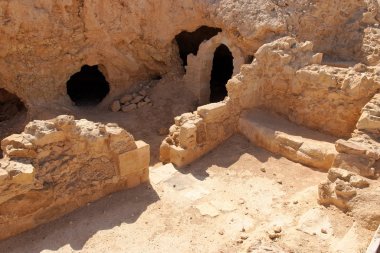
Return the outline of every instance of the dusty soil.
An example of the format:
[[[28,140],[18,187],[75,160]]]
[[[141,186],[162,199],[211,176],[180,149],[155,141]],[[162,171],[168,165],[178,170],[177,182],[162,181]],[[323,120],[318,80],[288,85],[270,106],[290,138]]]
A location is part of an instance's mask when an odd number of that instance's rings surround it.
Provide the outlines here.
[[[208,155],[182,170],[177,170],[170,166],[162,167],[158,160],[159,146],[164,137],[158,134],[159,129],[163,127],[168,128],[173,122],[173,117],[196,108],[189,96],[178,96],[180,81],[175,79],[160,81],[151,91],[154,106],[143,108],[131,113],[112,113],[105,109],[83,107],[72,110],[51,111],[38,116],[42,118],[49,118],[64,113],[94,121],[106,122],[115,122],[129,131],[138,139],[142,139],[151,145],[152,154],[151,183],[111,195],[76,211],[58,220],[0,243],[0,252],[140,252],[340,252],[362,252],[369,243],[372,233],[360,227],[353,218],[332,207],[325,208],[318,205],[316,200],[318,184],[326,178],[326,174],[279,157],[254,146],[242,136],[236,135]],[[281,227],[280,237],[273,242],[268,236],[277,225]]]

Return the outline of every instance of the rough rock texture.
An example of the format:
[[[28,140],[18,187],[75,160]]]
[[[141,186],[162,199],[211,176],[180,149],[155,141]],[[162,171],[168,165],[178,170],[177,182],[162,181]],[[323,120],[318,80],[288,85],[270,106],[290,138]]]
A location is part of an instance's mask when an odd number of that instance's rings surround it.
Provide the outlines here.
[[[361,110],[380,88],[380,68],[358,65],[348,68],[343,68],[321,65],[323,54],[313,52],[313,44],[309,42],[298,42],[295,38],[285,37],[262,46],[255,55],[255,59],[250,65],[243,65],[239,74],[230,79],[227,85],[228,93],[228,98],[221,103],[206,106],[211,114],[225,114],[228,119],[225,123],[232,126],[231,129],[237,130],[238,120],[243,111],[258,108],[279,114],[297,124],[327,133],[337,137],[350,136],[360,116]],[[205,136],[206,140],[199,143],[194,147],[188,148],[177,141],[165,141],[161,148],[162,160],[166,162],[176,160],[180,157],[188,163],[202,155],[230,136],[229,134],[218,133],[219,139],[215,140],[209,139],[209,135],[202,135],[202,129],[197,127],[193,131],[198,136]],[[327,148],[328,151],[318,151],[329,158],[319,164],[309,160],[308,165],[319,167],[326,169],[330,168],[335,152],[332,148]],[[180,128],[178,124],[176,128],[171,128],[170,136],[184,136],[188,131],[184,128]],[[279,149],[269,148],[269,150],[284,155]],[[192,116],[196,117],[202,117],[199,112]],[[307,160],[299,158],[295,161]],[[185,118],[182,124],[187,123]],[[173,162],[178,165],[183,163]],[[172,151],[169,153],[169,145]],[[210,144],[204,146],[205,142]],[[319,160],[315,158],[310,160]]]
[[[230,137],[236,132],[237,124],[237,119],[228,101],[218,102],[199,107],[195,113],[186,113],[175,118],[175,124],[169,130],[170,132],[168,137],[162,142],[160,149],[160,160],[164,162],[170,162],[180,167],[184,166],[188,164],[215,148],[221,143]]]
[[[337,136],[347,137],[351,134],[360,115],[361,110],[380,88],[380,69],[376,67],[365,67],[358,72],[355,67],[343,68],[321,65],[322,55],[313,53],[313,44],[309,42],[299,43],[294,39],[287,37],[265,45],[259,49],[255,55],[255,60],[252,64],[243,66],[241,73],[230,80],[228,85],[229,95],[232,101],[240,104],[242,108],[260,107],[281,114],[297,124],[325,132]]]
[[[357,124],[357,129],[353,132],[352,137],[348,140],[340,140],[336,142],[336,148],[339,153],[334,163],[334,167],[342,168],[359,174],[363,176],[376,178],[380,176],[380,100],[380,94],[376,94],[373,98],[362,110],[362,114]]]
[[[150,158],[149,146],[141,141],[135,142],[133,137],[127,132],[114,124],[105,125],[84,120],[76,120],[71,116],[60,116],[52,120],[46,121],[33,121],[26,126],[23,133],[10,136],[4,139],[1,144],[5,157],[0,162],[0,240],[59,217],[89,202],[97,199],[109,193],[123,189],[133,187],[148,180],[148,169]]]
[[[341,0],[325,1],[293,0],[260,0],[256,1],[246,0],[237,1],[187,0],[183,1],[167,0],[116,1],[48,0],[25,1],[21,0],[1,0],[0,8],[0,86],[20,97],[27,105],[31,113],[41,106],[70,105],[65,86],[66,81],[85,64],[98,65],[110,84],[111,92],[104,102],[104,106],[139,80],[146,80],[157,74],[164,74],[170,71],[179,71],[181,67],[178,50],[173,38],[183,30],[192,31],[203,25],[222,28],[226,39],[240,49],[244,56],[252,55],[260,46],[281,36],[290,35],[302,41],[308,40],[313,42],[317,51],[325,53],[329,58],[345,61],[363,62],[372,65],[379,64],[379,44],[377,43],[379,34],[379,0],[346,0],[343,5]]]
[[[369,180],[346,170],[337,168],[329,169],[328,180],[319,185],[319,195],[318,200],[321,205],[334,205],[346,212],[350,212],[361,223],[368,229],[372,230],[376,230],[380,222],[380,214],[379,210],[380,202],[380,183],[377,181],[373,181],[369,182]]]
[[[353,133],[351,138],[347,140],[338,140],[336,143],[336,149],[339,153],[336,157],[332,167],[329,171],[328,180],[320,184],[319,189],[319,203],[326,205],[334,205],[346,211],[351,211],[353,215],[369,229],[374,230],[377,228],[380,222],[380,214],[379,210],[380,204],[380,182],[363,178],[367,177],[375,179],[380,176],[380,127],[379,123],[380,107],[380,94],[376,94],[362,110],[362,114],[357,124],[357,128]]]

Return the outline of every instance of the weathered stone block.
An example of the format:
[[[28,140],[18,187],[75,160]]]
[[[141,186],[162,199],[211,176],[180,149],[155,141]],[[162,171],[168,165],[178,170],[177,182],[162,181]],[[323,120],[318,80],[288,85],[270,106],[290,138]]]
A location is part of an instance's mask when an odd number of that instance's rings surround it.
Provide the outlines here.
[[[197,144],[197,129],[195,125],[190,123],[186,123],[181,126],[180,131],[179,140],[181,147],[185,148],[194,148]]]
[[[127,177],[128,179],[128,175],[141,174],[141,172],[145,169],[149,167],[150,159],[150,146],[144,142],[142,141],[136,141],[137,149],[127,152],[123,154],[119,155],[119,168],[120,176],[123,177]]]
[[[218,102],[220,103],[213,103],[198,107],[197,111],[199,115],[203,118],[206,123],[213,123],[220,122],[229,117],[229,113],[228,109],[227,104],[223,102]]]

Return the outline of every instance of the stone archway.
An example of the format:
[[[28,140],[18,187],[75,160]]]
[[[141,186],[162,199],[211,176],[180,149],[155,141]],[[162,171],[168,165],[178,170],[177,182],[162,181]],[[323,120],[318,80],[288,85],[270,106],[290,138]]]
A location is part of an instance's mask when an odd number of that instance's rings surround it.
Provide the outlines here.
[[[212,72],[211,70],[210,91],[210,102],[216,102],[223,101],[226,96],[228,95],[226,85],[228,81],[232,76],[233,72],[233,58],[232,54],[226,45],[222,44],[218,47],[217,47],[214,54]]]
[[[202,43],[199,47],[197,55],[190,54],[187,58],[186,74],[184,76],[184,81],[186,88],[192,92],[198,99],[198,103],[202,105],[210,103],[211,93],[210,84],[212,77],[212,73],[215,50],[223,44],[228,50],[231,54],[232,58],[232,62],[233,68],[231,76],[238,74],[241,66],[245,63],[245,58],[241,50],[230,42],[222,32],[217,35],[209,40]]]

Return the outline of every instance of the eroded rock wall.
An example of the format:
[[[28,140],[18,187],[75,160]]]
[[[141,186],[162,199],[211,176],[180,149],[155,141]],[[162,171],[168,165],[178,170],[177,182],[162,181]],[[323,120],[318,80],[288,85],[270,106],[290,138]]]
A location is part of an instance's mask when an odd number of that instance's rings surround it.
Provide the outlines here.
[[[71,116],[60,116],[52,120],[46,121],[33,121],[26,126],[24,132],[7,137],[0,143],[4,153],[4,157],[0,162],[0,239],[3,239],[57,218],[71,211],[112,192],[136,186],[149,179],[148,170],[150,158],[149,145],[141,141],[135,141],[132,135],[114,124],[105,125],[84,120],[76,120]]]
[[[104,100],[104,105],[141,80],[148,80],[153,75],[164,74],[170,71],[182,71],[177,47],[174,41],[175,36],[184,30],[193,31],[200,26],[205,25],[221,28],[229,41],[246,55],[251,55],[264,43],[286,35],[314,42],[317,51],[325,53],[332,58],[355,61],[373,65],[379,64],[378,35],[379,8],[377,0],[322,1],[290,0],[272,1],[266,0],[252,1],[248,0],[236,1],[227,0],[217,1],[192,0],[178,1],[173,0],[111,1],[102,0],[94,1],[73,0],[59,1],[40,0],[34,1],[12,0],[1,0],[0,5],[0,81],[0,86],[19,96],[31,112],[44,106],[71,105],[65,86],[68,79],[84,65],[98,65],[110,84],[111,88],[110,95]]]

